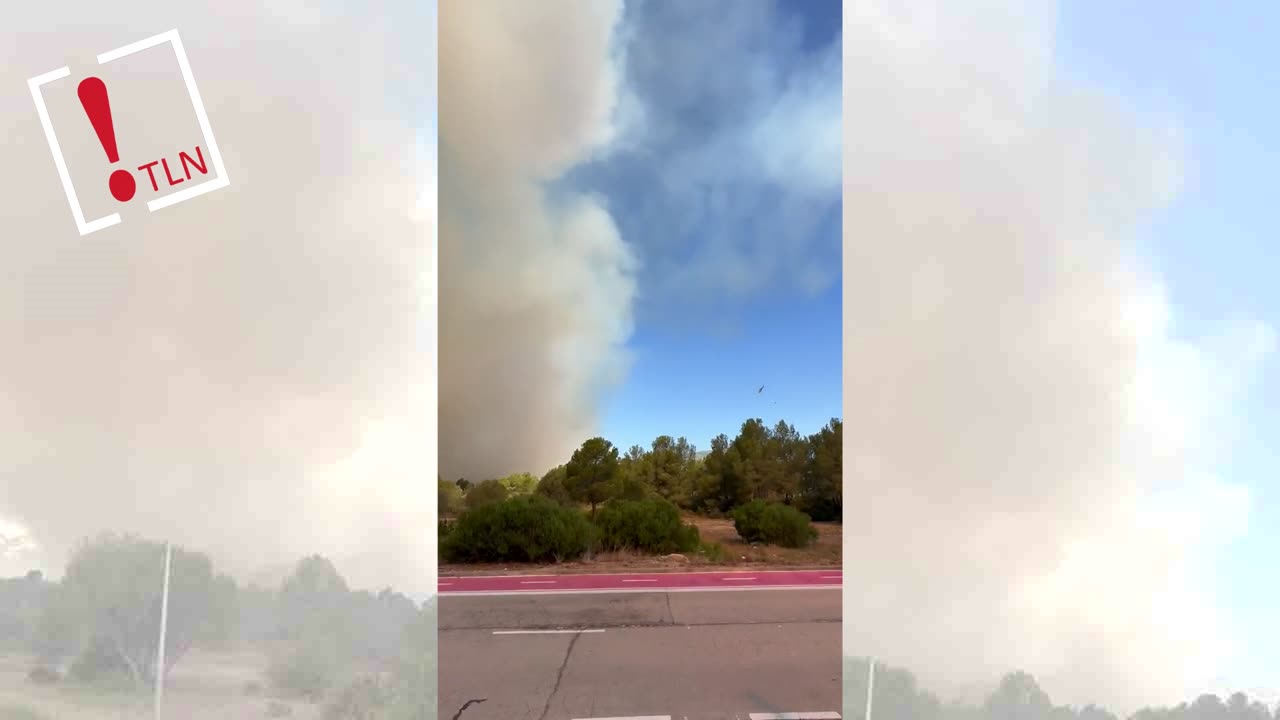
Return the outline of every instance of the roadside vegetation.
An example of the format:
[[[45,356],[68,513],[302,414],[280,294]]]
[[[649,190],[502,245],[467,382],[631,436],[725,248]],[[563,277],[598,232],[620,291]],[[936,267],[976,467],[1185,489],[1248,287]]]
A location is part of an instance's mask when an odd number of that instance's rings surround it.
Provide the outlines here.
[[[1105,708],[1094,705],[1079,707],[1056,705],[1030,674],[1023,672],[1007,673],[981,704],[943,702],[938,696],[921,688],[914,674],[905,669],[882,666],[877,662],[874,676],[872,706],[876,720],[1119,720],[1120,716]],[[1203,694],[1193,700],[1170,707],[1143,708],[1127,716],[1128,720],[1280,720],[1280,704],[1273,708],[1241,692],[1237,692],[1224,699],[1215,694]],[[844,657],[844,691],[846,712],[848,717],[861,717],[866,705],[868,685],[868,661],[862,658]]]
[[[691,557],[714,564],[747,557],[730,553],[723,542],[706,539],[700,529],[710,521],[731,521],[738,537],[748,547],[808,548],[821,538],[815,523],[840,523],[841,515],[842,422],[835,418],[815,434],[805,437],[783,420],[771,428],[758,419],[744,421],[736,437],[718,436],[704,454],[683,438],[657,437],[647,449],[636,445],[624,454],[604,437],[589,438],[561,465],[536,478],[531,472],[478,480],[438,478],[441,560],[446,563],[559,563],[589,558],[599,553]]]
[[[35,571],[21,578],[0,579],[0,718],[101,716],[130,717],[145,712],[157,675],[165,674],[172,716],[195,718],[215,709],[228,717],[283,717],[340,720],[422,718],[435,704],[435,608],[432,602],[422,605],[388,588],[376,593],[351,589],[332,563],[319,555],[301,559],[281,584],[275,587],[241,586],[215,569],[206,554],[173,548],[164,668],[156,665],[164,545],[131,536],[104,536],[84,543],[71,559],[61,581],[51,582]]]

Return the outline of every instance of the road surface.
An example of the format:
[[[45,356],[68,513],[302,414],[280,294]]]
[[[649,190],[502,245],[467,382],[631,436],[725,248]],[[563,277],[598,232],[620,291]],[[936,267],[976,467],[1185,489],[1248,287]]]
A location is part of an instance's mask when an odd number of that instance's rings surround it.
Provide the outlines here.
[[[820,570],[653,573],[556,575],[519,575],[497,576],[440,577],[438,589],[439,594],[503,594],[536,592],[559,593],[639,591],[669,590],[674,591],[701,591],[727,589],[840,587],[842,575],[839,569]]]
[[[571,588],[568,576],[507,578],[496,585],[480,583],[473,592],[443,585],[439,603],[439,718],[447,720],[839,720],[842,674],[839,585],[812,576],[810,583],[795,587],[796,577],[773,577],[768,581],[725,581],[718,583],[685,577],[661,581],[673,587],[636,589],[622,579],[650,579],[649,575],[621,575]],[[567,581],[552,588],[520,584],[522,579],[551,579]],[[623,591],[598,587],[601,582],[616,583]],[[748,583],[734,592],[721,585]]]

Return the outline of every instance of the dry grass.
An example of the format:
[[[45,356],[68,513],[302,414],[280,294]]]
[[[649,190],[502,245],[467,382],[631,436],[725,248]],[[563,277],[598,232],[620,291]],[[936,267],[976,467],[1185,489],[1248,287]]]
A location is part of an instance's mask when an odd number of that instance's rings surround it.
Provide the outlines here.
[[[254,720],[268,717],[268,707],[273,698],[245,696],[244,688],[247,683],[261,680],[265,659],[256,654],[211,653],[192,651],[176,665],[166,683],[164,708],[166,717],[188,720]],[[27,680],[27,673],[34,665],[28,656],[0,655],[0,720],[8,718],[44,718],[58,720],[152,720],[152,694],[102,691],[62,683],[48,686],[35,685]],[[286,699],[291,711],[290,720],[317,720],[320,716],[320,706]]]
[[[758,569],[791,569],[840,567],[842,555],[842,526],[837,523],[813,523],[819,534],[816,542],[811,547],[795,549],[745,543],[738,535],[731,520],[708,518],[687,513],[683,519],[698,526],[703,542],[718,543],[724,549],[723,556],[718,562],[699,555],[660,557],[632,552],[601,553],[592,558],[557,564],[476,564],[460,565],[442,564],[438,570],[441,576],[481,575],[520,572],[567,574],[634,572],[676,572],[688,570],[705,570],[745,568]]]

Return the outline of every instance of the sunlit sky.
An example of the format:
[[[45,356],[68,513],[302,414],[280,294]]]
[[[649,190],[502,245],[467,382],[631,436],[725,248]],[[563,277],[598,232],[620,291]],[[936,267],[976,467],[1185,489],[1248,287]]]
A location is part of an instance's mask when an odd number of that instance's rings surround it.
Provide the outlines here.
[[[605,195],[624,239],[637,251],[641,264],[636,330],[629,344],[632,365],[624,386],[609,399],[602,433],[621,447],[648,445],[657,435],[685,436],[701,450],[720,432],[732,437],[746,418],[787,419],[802,433],[812,433],[841,412],[840,175],[840,3],[826,0],[797,3],[739,3],[728,14],[716,3],[633,3],[627,8],[618,42],[627,54],[623,75],[626,97],[644,109],[639,129],[619,143],[625,148],[579,170],[569,181]],[[797,141],[812,145],[805,164],[785,168],[770,162]]]

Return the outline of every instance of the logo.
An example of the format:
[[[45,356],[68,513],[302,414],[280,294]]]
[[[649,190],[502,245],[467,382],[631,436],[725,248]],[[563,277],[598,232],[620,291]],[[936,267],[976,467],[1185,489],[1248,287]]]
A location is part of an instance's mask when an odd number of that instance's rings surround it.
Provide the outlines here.
[[[172,52],[187,95],[191,110],[198,125],[199,138],[197,143],[175,146],[168,151],[139,158],[120,142],[121,128],[128,127],[133,137],[165,135],[162,128],[132,126],[146,122],[147,116],[139,109],[112,103],[112,96],[99,71],[80,80],[74,88],[84,115],[78,124],[95,134],[101,150],[100,167],[94,168],[82,156],[76,174],[90,192],[105,187],[118,204],[145,199],[148,212],[155,212],[228,186],[229,179],[179,35],[176,29],[97,55],[97,66],[104,66],[139,53],[168,45]],[[27,80],[66,197],[81,236],[121,223],[119,211],[87,220],[47,106],[44,87],[70,77],[70,67],[63,67]],[[64,138],[69,131],[65,126],[75,127],[70,118],[59,118],[64,124]],[[135,158],[134,162],[122,161],[122,149],[125,157]],[[154,154],[155,146],[146,149]]]

